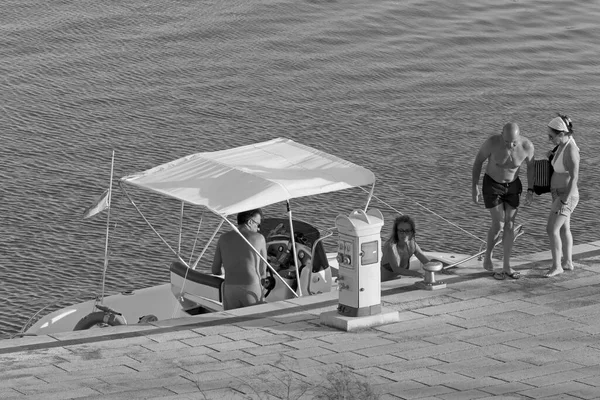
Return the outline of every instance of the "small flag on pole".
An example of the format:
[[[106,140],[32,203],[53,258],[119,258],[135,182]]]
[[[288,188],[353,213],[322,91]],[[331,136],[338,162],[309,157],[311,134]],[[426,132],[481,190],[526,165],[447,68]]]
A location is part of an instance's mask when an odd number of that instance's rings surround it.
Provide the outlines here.
[[[109,207],[109,201],[110,189],[106,189],[95,201],[91,206],[84,210],[83,217],[85,219],[93,216],[96,214],[101,212]]]

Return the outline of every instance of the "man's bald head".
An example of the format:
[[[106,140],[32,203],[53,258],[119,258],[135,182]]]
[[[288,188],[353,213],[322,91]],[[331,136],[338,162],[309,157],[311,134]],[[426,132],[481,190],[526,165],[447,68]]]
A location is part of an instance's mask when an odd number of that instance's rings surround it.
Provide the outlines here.
[[[519,128],[517,124],[512,122],[504,125],[501,135],[506,146],[506,147],[510,149],[515,148],[519,140],[520,133],[519,132]]]
[[[514,141],[518,138],[520,133],[519,128],[517,124],[513,122],[509,122],[511,123],[506,123],[503,128],[502,135],[505,141],[510,142]]]

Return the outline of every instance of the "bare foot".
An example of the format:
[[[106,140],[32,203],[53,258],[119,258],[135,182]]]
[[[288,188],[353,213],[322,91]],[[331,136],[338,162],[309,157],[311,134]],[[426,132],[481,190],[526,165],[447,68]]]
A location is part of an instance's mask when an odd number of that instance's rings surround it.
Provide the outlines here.
[[[574,266],[572,262],[567,262],[562,265],[563,270],[573,271],[574,270]]]
[[[548,277],[553,277],[560,274],[564,272],[564,271],[562,267],[557,267],[559,268],[552,268],[543,276]]]
[[[494,270],[494,266],[491,260],[484,260],[483,263],[483,268],[488,271],[491,272],[495,271]]]

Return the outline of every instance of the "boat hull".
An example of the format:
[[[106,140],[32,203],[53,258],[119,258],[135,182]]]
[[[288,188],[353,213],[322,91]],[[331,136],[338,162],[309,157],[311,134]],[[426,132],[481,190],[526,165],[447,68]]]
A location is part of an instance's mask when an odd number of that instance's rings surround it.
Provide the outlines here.
[[[181,305],[171,292],[171,284],[169,283],[143,289],[111,295],[104,298],[103,304],[122,314],[128,325],[137,324],[140,319],[146,316],[154,315],[159,320],[189,316],[183,309]],[[69,331],[73,331],[78,322],[91,313],[99,311],[95,308],[96,300],[90,300],[69,306],[53,312],[45,316],[32,325],[25,333],[29,334],[42,335]]]
[[[105,297],[102,304],[122,314],[128,325],[137,324],[140,320],[145,321],[152,315],[158,320],[165,320],[224,310],[217,290],[212,282],[203,287],[201,283],[189,281],[185,284],[186,289],[181,296],[180,286],[172,275],[172,283],[164,284],[129,292],[125,292]],[[72,305],[53,312],[43,317],[29,328],[26,333],[38,335],[58,333],[74,330],[77,323],[90,314],[99,311],[95,308],[96,300],[91,300]],[[446,265],[451,265],[470,256],[462,254],[432,252],[425,252],[430,259],[439,261]],[[277,290],[272,293],[267,300],[272,302],[294,297],[284,285],[277,285]],[[336,253],[327,253],[327,258],[333,277],[337,275],[338,264],[336,260]],[[328,278],[323,277],[323,281],[332,287],[321,291],[325,292],[336,288],[337,284],[330,274]],[[421,265],[420,261],[414,256],[411,260],[411,269],[419,269]],[[481,262],[475,260],[470,260],[464,266],[474,265]],[[317,296],[320,291],[313,294]]]

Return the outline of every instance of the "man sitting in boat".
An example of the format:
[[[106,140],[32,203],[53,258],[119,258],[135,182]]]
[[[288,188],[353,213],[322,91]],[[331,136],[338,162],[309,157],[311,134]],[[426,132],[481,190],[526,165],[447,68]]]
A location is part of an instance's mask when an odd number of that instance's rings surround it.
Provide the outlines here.
[[[262,212],[259,208],[239,213],[237,217],[238,228],[239,232],[230,231],[220,236],[212,265],[212,273],[216,275],[222,275],[224,269],[223,300],[223,306],[224,310],[239,308],[264,303],[261,281],[266,275],[266,265],[248,244],[248,242],[266,259],[267,255],[265,238],[259,231],[262,218]]]
[[[400,278],[400,275],[421,277],[423,276],[419,271],[410,271],[410,258],[414,255],[424,264],[431,262],[420,248],[415,239],[415,223],[413,219],[405,214],[395,219],[392,231],[390,237],[383,246],[382,253],[381,268],[381,280],[384,281]]]

